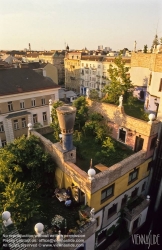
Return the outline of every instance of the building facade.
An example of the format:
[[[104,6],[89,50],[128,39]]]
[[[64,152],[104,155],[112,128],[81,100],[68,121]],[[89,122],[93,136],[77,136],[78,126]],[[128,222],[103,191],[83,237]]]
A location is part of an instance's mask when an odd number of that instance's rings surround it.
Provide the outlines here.
[[[49,99],[58,101],[58,86],[51,81],[38,74],[32,70],[28,69],[9,69],[7,70],[0,70],[0,146],[5,146],[6,143],[12,142],[15,138],[19,137],[24,134],[27,135],[27,124],[31,123],[37,127],[41,126],[45,126],[50,124],[49,103]]]
[[[154,49],[153,53],[132,53],[131,62],[131,67],[130,74],[132,82],[135,87],[135,91],[134,95],[140,99],[144,99],[144,107],[147,112],[152,113],[153,113],[158,116],[158,119],[162,120],[162,65],[162,45],[157,45],[160,46],[156,49]]]
[[[105,85],[109,83],[109,79],[108,70],[111,63],[114,67],[115,66],[114,61],[115,57],[114,56],[110,56],[96,55],[96,53],[93,53],[93,55],[85,55],[85,53],[81,52],[70,52],[66,54],[65,63],[65,86],[66,88],[77,92],[81,94],[82,95],[86,95],[86,93],[87,89],[92,90],[97,90],[100,98],[102,95],[102,89],[103,89]],[[127,57],[123,57],[123,61],[125,62],[125,67],[130,67],[130,63],[131,59]]]
[[[121,209],[124,208],[125,217],[124,218],[127,229],[130,235],[135,232],[138,228],[142,226],[146,219],[148,208],[150,201],[146,198],[148,187],[148,182],[150,169],[149,166],[155,145],[160,122],[151,120],[148,122],[144,122],[135,118],[126,116],[122,107],[117,108],[113,105],[93,102],[89,101],[89,107],[92,112],[96,111],[103,115],[107,122],[112,128],[112,135],[115,139],[132,148],[134,154],[112,166],[105,166],[101,164],[97,164],[94,168],[100,170],[99,173],[91,175],[88,170],[88,174],[76,165],[76,148],[74,147],[65,150],[60,142],[54,144],[41,137],[42,141],[46,147],[46,149],[55,159],[58,166],[55,173],[55,177],[60,188],[65,187],[71,187],[73,196],[75,200],[90,207],[95,209],[95,218],[97,222],[96,231],[96,236],[89,239],[90,249],[95,249],[95,246],[99,246],[107,239],[107,230],[113,226],[116,227],[120,217]],[[134,201],[140,196],[142,200],[133,210],[128,210],[126,205],[130,200]],[[37,136],[41,136],[34,131],[32,132]],[[69,133],[65,128],[63,131]]]

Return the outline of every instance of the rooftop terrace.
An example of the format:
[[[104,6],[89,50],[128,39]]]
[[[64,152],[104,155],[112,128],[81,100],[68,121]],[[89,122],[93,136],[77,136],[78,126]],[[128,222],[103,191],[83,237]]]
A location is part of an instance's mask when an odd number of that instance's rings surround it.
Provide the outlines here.
[[[102,153],[102,148],[100,144],[99,144],[95,141],[95,137],[91,136],[89,136],[81,139],[83,140],[79,143],[76,141],[74,141],[74,146],[76,146],[76,156],[77,154],[76,161],[76,165],[81,169],[86,172],[87,172],[90,166],[90,161],[92,157],[93,161],[93,166],[94,166],[100,163],[108,167],[110,167],[115,164],[126,158],[134,153],[129,147],[123,144],[112,139],[112,140],[114,144],[115,151],[113,153],[113,151],[106,155]],[[53,133],[48,133],[50,134],[45,134],[44,137],[48,139],[52,142],[54,143],[56,142],[53,136]],[[102,168],[96,168],[96,173],[102,172]]]

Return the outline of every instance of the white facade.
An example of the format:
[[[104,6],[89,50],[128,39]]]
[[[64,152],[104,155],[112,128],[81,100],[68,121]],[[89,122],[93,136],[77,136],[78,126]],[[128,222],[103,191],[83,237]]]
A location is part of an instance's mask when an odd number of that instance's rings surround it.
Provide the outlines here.
[[[99,90],[99,95],[101,98],[101,91],[103,87],[102,84],[103,77],[102,79],[103,73],[103,67],[102,62],[98,61],[81,60],[81,80],[82,84],[80,88],[80,92],[82,95],[86,95],[86,91],[87,87],[89,90],[96,89],[98,92]]]

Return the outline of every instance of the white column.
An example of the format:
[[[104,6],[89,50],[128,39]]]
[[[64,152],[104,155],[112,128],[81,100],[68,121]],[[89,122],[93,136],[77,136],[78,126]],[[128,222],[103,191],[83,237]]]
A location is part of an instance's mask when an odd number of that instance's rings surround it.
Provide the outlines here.
[[[52,119],[51,115],[52,111],[52,99],[50,99],[49,102],[49,107],[50,119],[50,123],[52,123]]]
[[[30,123],[33,124],[32,114],[28,114],[28,122],[26,123]]]
[[[13,142],[14,140],[14,135],[13,130],[12,123],[11,119],[6,119],[6,123],[5,121],[6,125],[5,127],[6,139],[7,143]]]

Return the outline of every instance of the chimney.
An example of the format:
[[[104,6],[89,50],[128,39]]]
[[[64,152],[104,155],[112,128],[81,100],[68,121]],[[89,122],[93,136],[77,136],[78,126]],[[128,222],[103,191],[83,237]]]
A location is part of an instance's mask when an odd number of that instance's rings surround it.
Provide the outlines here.
[[[62,146],[64,150],[69,151],[73,149],[73,141],[72,137],[74,124],[75,120],[76,112],[76,108],[71,106],[65,105],[60,107],[59,107],[56,109],[58,118],[59,124],[61,130],[62,136]]]

